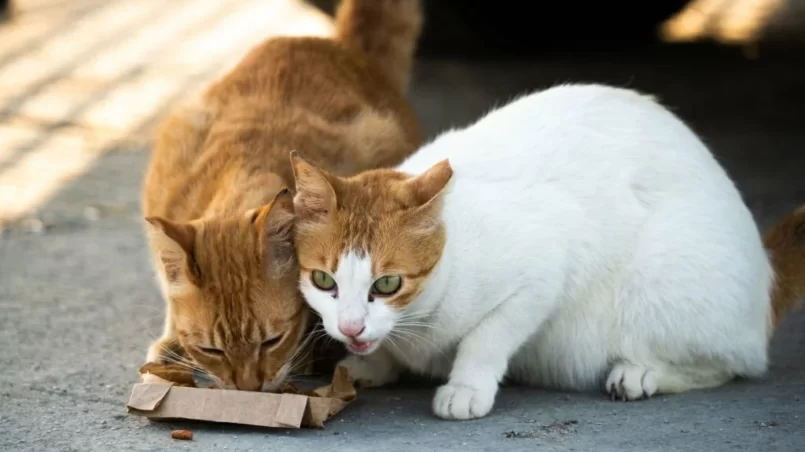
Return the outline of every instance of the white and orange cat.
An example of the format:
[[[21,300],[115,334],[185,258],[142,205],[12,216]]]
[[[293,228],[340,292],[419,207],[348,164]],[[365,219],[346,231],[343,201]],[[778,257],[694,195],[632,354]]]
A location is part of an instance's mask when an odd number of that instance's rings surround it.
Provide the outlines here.
[[[805,292],[805,211],[789,216],[767,234],[766,249],[751,214],[731,180],[697,136],[685,124],[651,98],[629,90],[596,85],[567,85],[526,96],[494,111],[466,129],[447,131],[396,168],[368,171],[353,177],[338,177],[293,155],[297,187],[295,240],[301,268],[301,289],[309,304],[321,315],[328,334],[346,344],[353,354],[344,361],[355,379],[379,386],[394,381],[402,369],[448,379],[432,400],[435,414],[446,419],[481,418],[491,411],[500,382],[506,377],[522,383],[574,390],[602,387],[615,398],[627,400],[718,386],[736,377],[758,377],[767,370],[767,345],[779,316]]]
[[[298,289],[298,271],[292,236],[293,208],[287,186],[293,186],[293,175],[287,153],[296,149],[334,173],[346,175],[374,168],[398,164],[421,144],[421,134],[413,112],[405,97],[414,53],[422,22],[420,0],[343,0],[336,14],[336,38],[272,38],[252,49],[235,68],[203,92],[196,101],[178,107],[161,126],[144,183],[143,206],[149,243],[167,307],[162,337],[149,347],[148,362],[177,364],[206,374],[221,387],[245,390],[273,390],[279,388],[290,374],[306,367],[309,350],[305,345],[311,317]]]

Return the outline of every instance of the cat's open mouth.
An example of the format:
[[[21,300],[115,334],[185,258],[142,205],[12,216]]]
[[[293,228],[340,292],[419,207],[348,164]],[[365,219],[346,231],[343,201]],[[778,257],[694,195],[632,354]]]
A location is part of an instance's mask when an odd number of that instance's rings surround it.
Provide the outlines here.
[[[377,341],[361,341],[354,339],[347,343],[347,348],[352,352],[358,354],[366,354],[370,352],[374,347],[374,346]]]

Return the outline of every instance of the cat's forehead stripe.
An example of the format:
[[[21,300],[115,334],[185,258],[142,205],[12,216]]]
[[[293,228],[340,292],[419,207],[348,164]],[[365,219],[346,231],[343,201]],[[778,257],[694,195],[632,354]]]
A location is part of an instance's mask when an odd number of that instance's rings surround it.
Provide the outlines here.
[[[371,258],[365,253],[358,253],[351,249],[341,255],[339,266],[336,270],[334,276],[339,288],[339,295],[340,299],[359,303],[364,300],[368,293],[368,288],[372,283],[373,275]]]
[[[214,345],[218,346],[226,342],[225,334],[226,330],[223,319],[221,317],[217,317],[214,323],[213,328],[210,332],[212,336],[209,338],[209,342]]]
[[[371,259],[367,253],[358,249],[352,248],[341,255],[338,261],[338,264],[335,271],[340,278],[351,279],[362,276],[367,273],[371,276],[372,270],[372,264]]]

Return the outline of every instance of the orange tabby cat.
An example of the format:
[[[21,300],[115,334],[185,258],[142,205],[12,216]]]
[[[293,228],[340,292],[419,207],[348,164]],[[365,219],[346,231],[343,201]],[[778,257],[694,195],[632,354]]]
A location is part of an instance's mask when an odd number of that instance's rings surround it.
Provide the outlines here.
[[[421,144],[422,138],[414,114],[404,98],[422,20],[419,0],[344,0],[336,14],[336,38],[274,38],[256,47],[229,73],[206,89],[196,100],[179,108],[163,122],[144,183],[143,206],[148,237],[167,307],[163,335],[148,349],[148,362],[179,362],[210,375],[223,387],[247,390],[274,390],[300,365],[311,316],[297,289],[298,271],[292,236],[293,204],[286,186],[294,186],[289,153],[294,150],[336,174],[348,175],[372,168],[397,165]]]

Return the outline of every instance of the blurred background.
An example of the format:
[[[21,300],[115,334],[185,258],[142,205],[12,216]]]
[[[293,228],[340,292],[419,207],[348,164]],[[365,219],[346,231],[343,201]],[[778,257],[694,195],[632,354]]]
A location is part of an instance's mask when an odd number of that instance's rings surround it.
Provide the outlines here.
[[[803,65],[805,61],[805,0],[661,0],[638,2],[544,2],[425,0],[426,24],[420,47],[411,97],[429,137],[448,126],[463,125],[514,95],[567,81],[602,82],[654,92],[705,137],[733,174],[755,211],[762,214],[770,203],[783,207],[805,198],[799,176],[805,139],[801,128],[805,104]],[[106,215],[121,215],[136,211],[138,188],[152,128],[165,108],[232,66],[252,45],[271,35],[327,35],[333,30],[329,17],[337,0],[171,0],[0,0],[3,11],[0,26],[0,222],[7,235],[16,231],[40,232],[74,228]]]
[[[253,45],[271,35],[329,35],[333,1],[267,0],[0,0],[0,315],[0,407],[0,443],[13,440],[39,451],[44,437],[57,450],[90,450],[103,429],[136,429],[144,425],[127,419],[121,408],[150,340],[160,331],[163,309],[144,246],[139,209],[139,193],[153,128],[167,108],[229,68]],[[805,0],[662,0],[623,2],[425,0],[426,18],[410,98],[429,137],[448,127],[465,125],[518,94],[565,82],[601,82],[650,92],[688,122],[706,141],[738,185],[762,230],[805,200]],[[803,408],[796,395],[803,393],[802,349],[805,345],[801,315],[778,331],[772,353],[774,383],[763,386],[734,386],[708,396],[712,407],[723,401],[736,417]],[[724,425],[724,442],[769,444],[749,420]],[[612,417],[617,426],[608,429],[613,444],[644,428],[643,417],[666,415],[646,404],[635,422]],[[672,415],[688,429],[698,430],[709,413],[680,401]],[[114,436],[120,450],[142,450],[146,429],[135,436]],[[803,435],[796,416],[780,416],[775,433]],[[422,392],[414,401],[426,410],[428,395]]]

